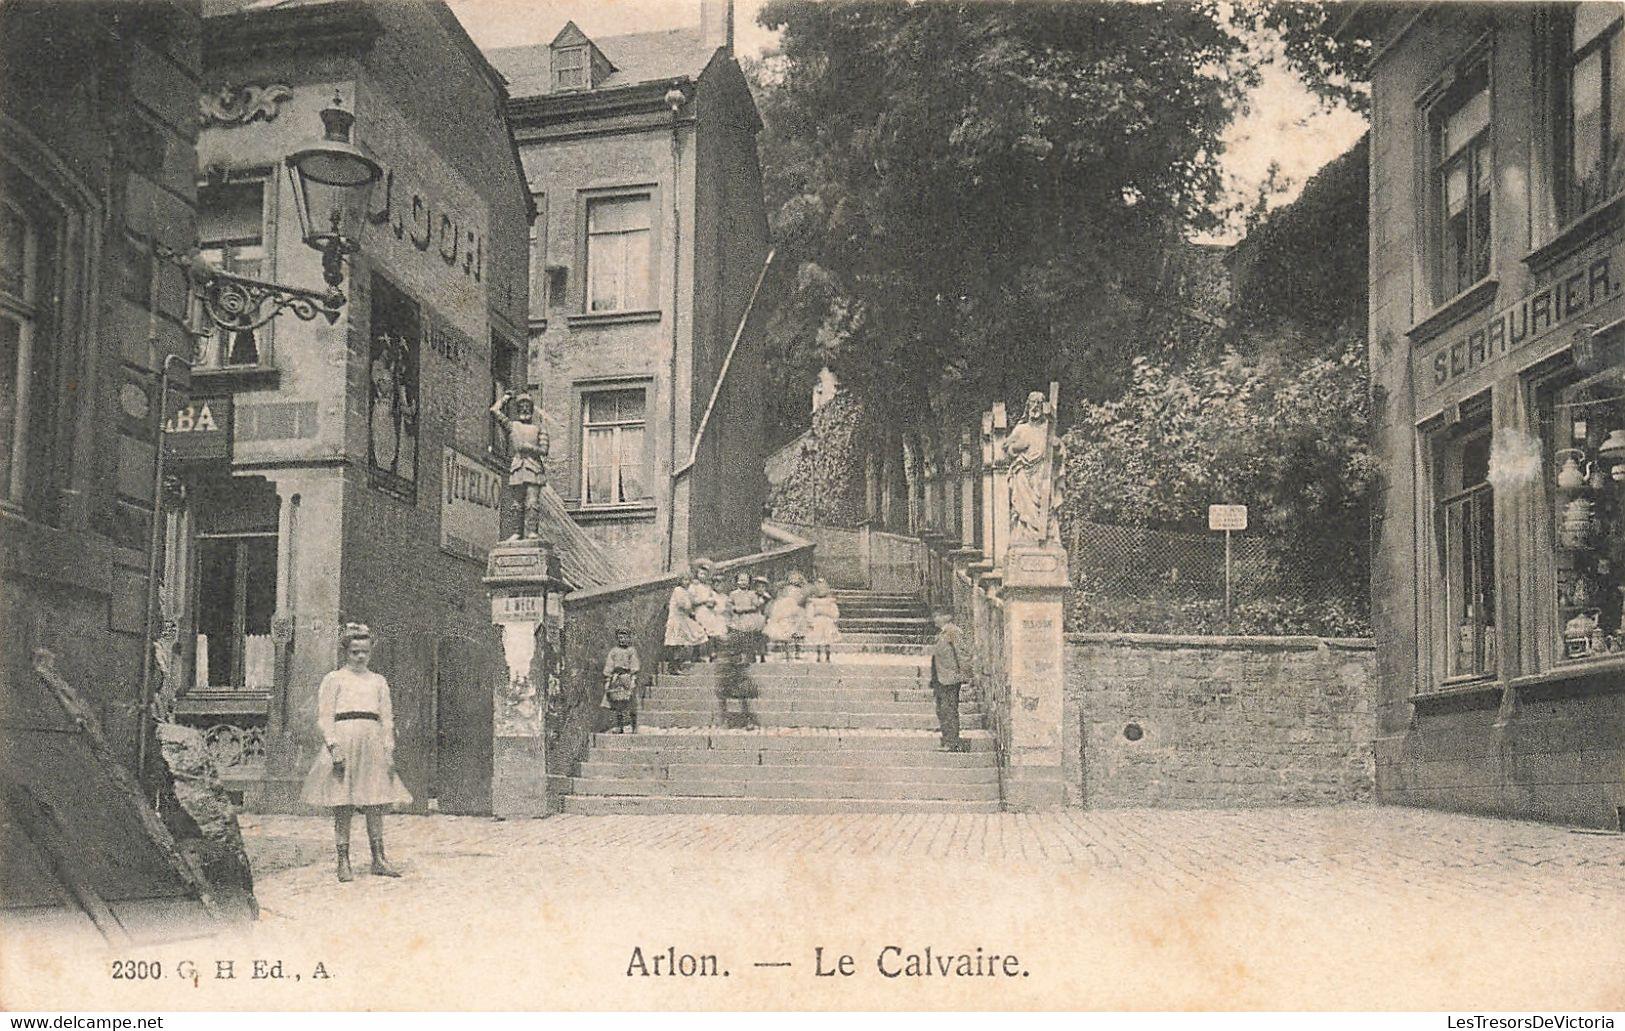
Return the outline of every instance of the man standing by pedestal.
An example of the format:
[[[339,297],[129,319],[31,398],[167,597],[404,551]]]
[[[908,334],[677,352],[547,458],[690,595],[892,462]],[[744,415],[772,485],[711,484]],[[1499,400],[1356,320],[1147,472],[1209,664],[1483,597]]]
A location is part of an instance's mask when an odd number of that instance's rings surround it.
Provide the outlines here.
[[[933,610],[933,619],[939,631],[932,645],[931,658],[931,684],[940,726],[942,749],[948,751],[966,751],[969,746],[960,738],[959,717],[959,703],[961,688],[972,666],[972,655],[965,634],[952,620],[952,614],[946,608],[938,607]]]

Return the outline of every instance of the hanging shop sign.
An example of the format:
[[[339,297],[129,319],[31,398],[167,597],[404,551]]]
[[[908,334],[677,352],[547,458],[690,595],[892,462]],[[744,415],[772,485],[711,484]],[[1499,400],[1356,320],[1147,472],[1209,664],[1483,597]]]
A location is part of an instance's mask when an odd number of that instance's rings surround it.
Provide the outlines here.
[[[172,410],[164,425],[163,437],[166,461],[229,461],[231,457],[232,397],[189,399],[172,405]]]
[[[441,483],[440,547],[445,552],[482,563],[499,537],[503,477],[489,467],[447,446],[443,451]]]
[[[1488,317],[1439,337],[1436,346],[1425,346],[1418,353],[1417,392],[1426,397],[1456,381],[1565,328],[1572,330],[1595,321],[1594,310],[1625,293],[1625,244],[1599,252],[1588,253],[1553,276],[1549,282]]]

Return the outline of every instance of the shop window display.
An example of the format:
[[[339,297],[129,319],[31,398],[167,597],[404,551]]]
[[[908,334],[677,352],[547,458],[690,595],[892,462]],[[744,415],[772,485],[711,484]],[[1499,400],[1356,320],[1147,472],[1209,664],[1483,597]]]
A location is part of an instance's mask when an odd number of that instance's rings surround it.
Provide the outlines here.
[[[1545,443],[1549,450],[1547,485],[1551,505],[1556,556],[1555,594],[1556,624],[1561,640],[1557,655],[1562,662],[1615,654],[1625,657],[1625,363],[1614,362],[1600,371],[1572,373],[1540,392]]]
[[[1436,664],[1448,679],[1480,677],[1492,673],[1496,666],[1496,651],[1493,487],[1489,484],[1490,423],[1487,409],[1436,435],[1433,440],[1435,560],[1441,589],[1435,598],[1438,634]]]

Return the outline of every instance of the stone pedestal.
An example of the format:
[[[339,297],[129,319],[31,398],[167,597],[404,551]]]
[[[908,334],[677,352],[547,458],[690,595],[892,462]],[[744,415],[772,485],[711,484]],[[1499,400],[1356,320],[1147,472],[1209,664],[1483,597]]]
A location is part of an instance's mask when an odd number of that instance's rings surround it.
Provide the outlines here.
[[[492,810],[495,816],[541,816],[549,812],[544,718],[552,663],[544,631],[549,604],[559,605],[566,586],[558,577],[557,559],[550,544],[533,538],[501,542],[489,551],[485,582],[491,593],[493,623],[502,630],[502,646],[509,677],[496,689],[493,701]]]
[[[1063,758],[1064,598],[1068,585],[1066,552],[1058,546],[1043,547],[1012,545],[1005,555],[1001,595],[1004,602],[1010,671],[1009,749],[1004,758],[1004,803],[1007,811],[1033,811],[1058,808],[1064,803]]]

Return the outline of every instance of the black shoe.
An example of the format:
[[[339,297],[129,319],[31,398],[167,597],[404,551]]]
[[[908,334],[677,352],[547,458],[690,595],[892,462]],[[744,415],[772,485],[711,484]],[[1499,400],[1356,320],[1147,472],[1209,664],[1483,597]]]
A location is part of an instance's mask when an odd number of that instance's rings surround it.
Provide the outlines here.
[[[349,846],[336,846],[337,858],[337,879],[341,882],[353,882],[353,873],[349,858]]]
[[[385,857],[382,841],[372,845],[372,858],[371,871],[373,875],[395,878],[399,878],[403,875],[389,863]]]

